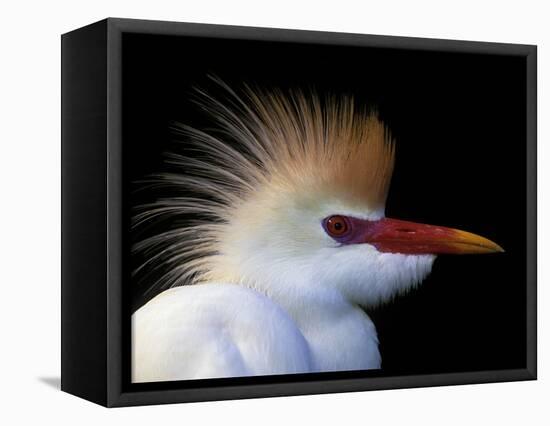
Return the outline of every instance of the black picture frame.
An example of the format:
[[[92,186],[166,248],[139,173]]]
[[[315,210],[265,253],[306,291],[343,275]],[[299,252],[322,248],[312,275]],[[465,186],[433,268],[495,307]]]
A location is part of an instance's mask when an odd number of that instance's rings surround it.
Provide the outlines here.
[[[62,390],[107,407],[278,396],[511,381],[536,379],[536,182],[537,46],[334,33],[110,18],[62,35],[62,363]],[[124,377],[128,367],[126,317],[128,313],[123,304],[122,288],[123,272],[123,205],[122,105],[122,88],[121,40],[124,33],[189,36],[224,39],[233,38],[247,40],[310,43],[326,45],[355,46],[516,56],[524,58],[526,70],[526,197],[527,237],[526,313],[526,367],[520,369],[387,377],[357,372],[321,373],[316,374],[204,380],[162,383],[152,386],[126,385]]]

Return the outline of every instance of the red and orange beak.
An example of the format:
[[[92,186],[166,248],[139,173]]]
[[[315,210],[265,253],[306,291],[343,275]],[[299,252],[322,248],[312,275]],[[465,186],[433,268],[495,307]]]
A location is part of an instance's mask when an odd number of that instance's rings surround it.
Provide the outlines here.
[[[387,218],[376,221],[370,222],[370,226],[364,228],[361,240],[374,246],[381,252],[385,252],[409,254],[479,254],[501,252],[505,251],[499,245],[485,238],[475,234],[455,229]]]

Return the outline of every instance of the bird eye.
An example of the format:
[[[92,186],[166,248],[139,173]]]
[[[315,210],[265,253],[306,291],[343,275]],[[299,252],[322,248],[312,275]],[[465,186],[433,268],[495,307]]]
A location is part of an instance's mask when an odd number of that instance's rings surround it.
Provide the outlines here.
[[[345,235],[349,231],[350,227],[347,220],[344,216],[337,215],[331,216],[325,220],[325,228],[328,234],[333,237],[341,237]]]

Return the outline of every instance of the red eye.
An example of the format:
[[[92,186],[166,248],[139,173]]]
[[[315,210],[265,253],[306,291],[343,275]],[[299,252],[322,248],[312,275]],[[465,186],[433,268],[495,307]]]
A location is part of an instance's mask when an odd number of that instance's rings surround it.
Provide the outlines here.
[[[328,218],[325,222],[325,227],[328,234],[334,237],[340,237],[344,235],[348,232],[349,228],[348,222],[345,217],[339,215],[335,215]]]

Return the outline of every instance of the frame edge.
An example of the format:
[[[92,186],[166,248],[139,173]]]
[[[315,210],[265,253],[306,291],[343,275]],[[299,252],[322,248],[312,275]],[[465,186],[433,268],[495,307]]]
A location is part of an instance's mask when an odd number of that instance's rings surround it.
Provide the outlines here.
[[[105,94],[106,72],[106,21],[101,21],[63,35],[61,39],[62,54],[61,67],[62,98],[61,117],[62,174],[61,183],[62,201],[61,212],[62,253],[61,262],[61,390],[102,405],[106,404],[106,312],[105,189],[105,146],[106,98]]]

